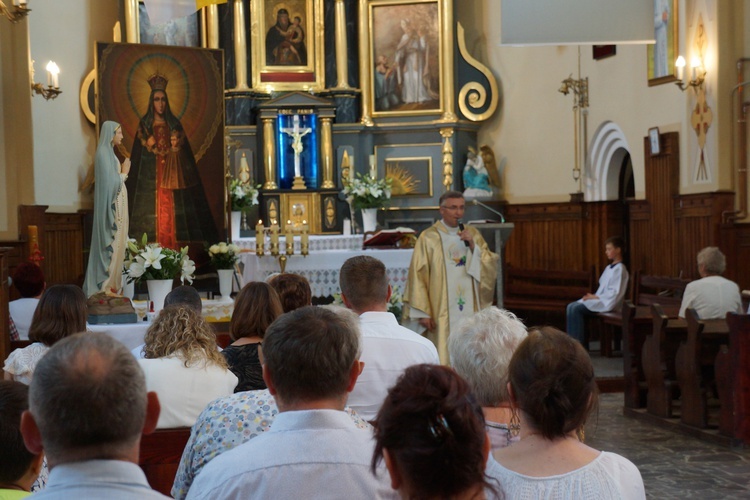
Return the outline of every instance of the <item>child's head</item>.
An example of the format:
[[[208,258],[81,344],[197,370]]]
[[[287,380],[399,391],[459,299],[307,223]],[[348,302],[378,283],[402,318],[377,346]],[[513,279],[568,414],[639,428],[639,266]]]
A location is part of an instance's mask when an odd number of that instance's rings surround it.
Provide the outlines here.
[[[180,139],[181,139],[181,135],[179,130],[172,130],[170,136],[170,140],[171,146],[176,149],[179,145]]]
[[[297,26],[299,26],[301,23],[301,17],[299,16],[295,16],[293,19],[293,24]]]
[[[28,409],[28,386],[16,381],[0,380],[0,443],[0,482],[5,484],[12,483],[17,484],[28,491],[31,485],[38,475],[41,462],[41,456],[33,454],[26,449],[20,429],[21,414]]]

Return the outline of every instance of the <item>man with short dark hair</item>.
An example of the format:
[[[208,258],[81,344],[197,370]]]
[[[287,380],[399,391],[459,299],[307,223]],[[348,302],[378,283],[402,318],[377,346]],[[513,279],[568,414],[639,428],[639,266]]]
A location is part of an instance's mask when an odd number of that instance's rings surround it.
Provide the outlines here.
[[[447,343],[450,332],[463,319],[471,316],[476,312],[492,305],[497,274],[498,255],[492,252],[478,230],[471,226],[462,226],[465,207],[465,202],[462,192],[448,191],[439,198],[441,220],[420,234],[411,261],[404,301],[410,319],[418,319],[420,325],[426,328],[425,336],[435,343],[442,363],[449,363]]]
[[[353,391],[349,397],[348,404],[361,416],[367,420],[374,419],[388,391],[407,367],[417,364],[439,364],[438,352],[432,342],[412,331],[399,325],[394,315],[386,310],[392,291],[388,278],[385,265],[378,259],[368,256],[357,256],[349,259],[342,265],[340,272],[341,297],[345,305],[359,316],[363,340],[362,353],[360,360],[364,362],[364,368]]]
[[[57,342],[37,364],[29,393],[29,410],[22,414],[21,429],[26,446],[33,454],[45,452],[51,472],[46,488],[36,495],[40,498],[106,498],[110,499],[167,498],[150,488],[143,472],[138,465],[141,433],[152,433],[158,420],[159,404],[155,392],[147,393],[144,376],[137,362],[121,343],[103,333],[83,333],[73,335]]]
[[[384,469],[375,477],[369,469],[374,447],[371,433],[357,428],[343,409],[361,371],[359,332],[344,318],[324,308],[305,307],[280,316],[266,331],[263,344],[263,375],[269,391],[275,398],[279,411],[270,429],[249,441],[213,459],[195,479],[186,498],[296,498],[300,496],[336,498],[396,498]]]

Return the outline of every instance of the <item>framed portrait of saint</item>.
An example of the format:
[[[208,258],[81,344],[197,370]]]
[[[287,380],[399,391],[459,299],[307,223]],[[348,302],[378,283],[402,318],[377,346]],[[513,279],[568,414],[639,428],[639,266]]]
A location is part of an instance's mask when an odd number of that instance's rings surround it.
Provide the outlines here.
[[[175,250],[189,245],[192,255],[202,253],[204,244],[224,240],[226,236],[224,169],[224,110],[223,51],[217,50],[159,45],[100,43],[96,45],[97,122],[114,121],[121,125],[123,136],[122,149],[118,152],[132,161],[127,183],[131,237],[139,238],[145,233],[150,241]]]
[[[370,31],[369,38],[369,81],[372,116],[438,114],[443,110],[441,94],[443,86],[444,68],[443,60],[444,50],[441,39],[443,16],[441,2],[434,0],[405,0],[387,1],[373,0],[368,5]]]
[[[252,55],[252,85],[254,90],[266,92],[297,90],[321,90],[325,87],[323,0],[251,0],[250,28]]]
[[[648,85],[653,86],[677,81],[675,63],[678,53],[678,0],[654,0],[654,32],[655,44],[647,45],[648,63]]]

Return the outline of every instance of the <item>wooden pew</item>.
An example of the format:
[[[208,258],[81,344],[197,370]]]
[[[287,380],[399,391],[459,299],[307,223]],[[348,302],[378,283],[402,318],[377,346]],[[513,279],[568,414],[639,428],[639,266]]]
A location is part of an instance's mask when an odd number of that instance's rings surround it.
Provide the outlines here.
[[[750,315],[745,314],[727,313],[726,320],[729,331],[729,344],[722,346],[716,357],[715,368],[717,390],[720,402],[719,433],[728,436],[750,445]]]
[[[668,418],[672,418],[672,401],[676,393],[675,355],[680,343],[687,335],[687,325],[684,319],[669,316],[659,304],[651,304],[651,311],[653,330],[646,338],[643,345],[642,356],[643,369],[647,387],[647,411],[654,415]]]
[[[641,359],[641,355],[645,338],[652,326],[650,311],[643,307],[638,308],[631,301],[625,300],[621,311],[622,323],[624,394],[624,406],[630,408],[641,408],[646,406],[646,386]]]
[[[514,312],[518,310],[555,312],[564,314],[567,304],[579,299],[584,295],[595,290],[596,278],[594,265],[587,271],[566,271],[516,268],[509,264],[505,273],[504,307]]]
[[[171,496],[171,491],[183,451],[190,436],[191,428],[184,428],[166,429],[158,430],[141,438],[139,464],[144,472],[151,487],[165,495]]]
[[[729,339],[728,327],[725,319],[700,319],[695,310],[691,308],[686,310],[687,330],[687,337],[680,345],[677,352],[675,361],[677,378],[681,393],[681,420],[684,424],[700,428],[708,428],[708,410],[706,390],[708,385],[712,384],[715,380],[714,365],[721,346],[727,344]]]
[[[684,290],[690,280],[674,277],[644,275],[641,271],[635,271],[632,281],[632,289],[633,305],[638,306],[649,306],[656,303],[664,307],[680,306]],[[614,350],[619,350],[619,342],[617,336],[618,331],[623,331],[624,319],[622,309],[598,314],[598,316],[602,324],[601,333],[601,354],[611,358],[614,344]]]

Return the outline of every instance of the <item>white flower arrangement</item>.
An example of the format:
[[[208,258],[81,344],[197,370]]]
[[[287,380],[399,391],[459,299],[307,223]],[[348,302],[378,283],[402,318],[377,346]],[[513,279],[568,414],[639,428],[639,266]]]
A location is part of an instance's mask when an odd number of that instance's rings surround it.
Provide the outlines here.
[[[259,203],[258,198],[260,185],[254,186],[249,183],[243,183],[237,179],[231,179],[229,188],[232,206],[232,211],[243,211]]]
[[[391,197],[391,178],[374,179],[368,175],[358,174],[354,179],[346,183],[343,192],[347,199],[347,202],[351,203],[355,209],[379,208],[387,205]]]
[[[228,244],[224,242],[220,242],[220,243],[212,245],[208,248],[211,264],[217,269],[233,269],[234,265],[239,259],[240,248],[233,244]]]
[[[144,232],[140,245],[135,239],[129,238],[127,244],[126,257],[124,263],[124,270],[127,275],[128,283],[134,282],[138,283],[149,280],[173,279],[179,276],[182,283],[186,281],[192,284],[195,270],[195,263],[187,255],[188,250],[187,246],[178,251],[162,247],[157,243],[148,243],[147,236]]]

